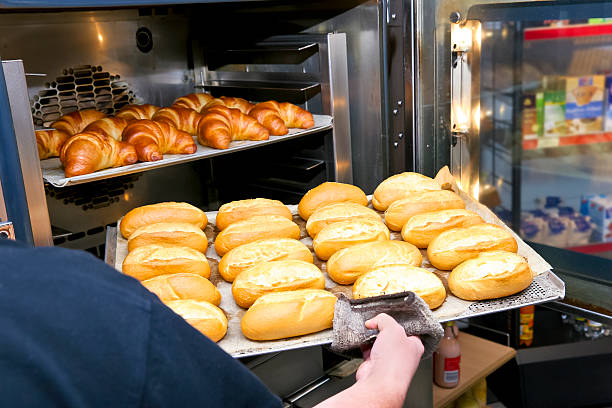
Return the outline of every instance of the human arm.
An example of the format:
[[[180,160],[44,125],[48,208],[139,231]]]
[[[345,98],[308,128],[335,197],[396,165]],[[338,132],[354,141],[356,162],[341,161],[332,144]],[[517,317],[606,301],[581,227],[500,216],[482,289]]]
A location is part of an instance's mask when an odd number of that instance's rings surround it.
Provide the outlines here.
[[[359,406],[377,408],[400,408],[403,403],[407,390],[419,364],[421,356],[424,350],[422,343],[417,337],[406,335],[404,329],[390,316],[386,314],[380,314],[364,323],[368,329],[378,329],[379,333],[371,349],[364,351],[364,361],[356,372],[356,383],[352,386],[319,404],[315,408],[329,408],[353,406]]]

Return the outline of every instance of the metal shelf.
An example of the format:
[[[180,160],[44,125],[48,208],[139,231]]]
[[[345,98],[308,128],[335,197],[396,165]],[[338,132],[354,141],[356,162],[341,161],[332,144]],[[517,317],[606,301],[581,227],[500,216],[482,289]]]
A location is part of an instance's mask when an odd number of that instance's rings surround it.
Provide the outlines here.
[[[309,82],[290,82],[256,81],[219,80],[212,80],[196,87],[202,88],[214,95],[239,96],[248,100],[268,100],[270,99],[281,100],[299,105],[304,103],[311,98],[321,92],[321,84]]]
[[[269,140],[261,141],[233,141],[228,149],[215,149],[198,145],[198,149],[196,153],[184,155],[165,155],[163,160],[151,162],[143,162],[116,168],[107,169],[84,175],[72,177],[65,177],[64,171],[58,158],[49,159],[41,161],[42,176],[44,180],[56,187],[63,187],[96,181],[150,170],[173,165],[214,157],[285,141],[331,129],[333,125],[332,117],[325,115],[314,115],[315,126],[309,129],[291,129],[287,135],[281,136],[270,136]]]

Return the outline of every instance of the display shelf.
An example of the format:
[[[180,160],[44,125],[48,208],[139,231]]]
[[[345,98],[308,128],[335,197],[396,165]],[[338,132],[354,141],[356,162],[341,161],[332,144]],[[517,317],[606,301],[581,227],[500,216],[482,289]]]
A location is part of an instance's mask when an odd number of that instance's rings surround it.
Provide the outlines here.
[[[575,246],[565,248],[565,249],[586,254],[595,254],[605,252],[612,252],[612,242],[601,242],[599,243],[593,243],[585,245]]]
[[[283,136],[270,136],[269,140],[259,141],[236,141],[231,143],[229,149],[215,149],[198,145],[196,153],[190,154],[183,154],[165,155],[163,160],[151,162],[141,162],[131,165],[107,169],[84,175],[72,177],[65,177],[64,171],[58,158],[47,159],[41,161],[42,176],[44,180],[56,187],[63,187],[95,181],[159,168],[218,156],[272,144],[327,130],[333,127],[332,117],[325,115],[314,115],[315,126],[309,129],[290,129],[288,134]]]
[[[460,381],[457,387],[448,389],[440,387],[434,384],[433,389],[433,407],[441,407],[455,400],[479,381],[493,372],[511,359],[516,355],[516,351],[512,348],[495,343],[476,336],[461,332],[458,338],[461,349]]]
[[[544,137],[536,139],[526,140],[523,141],[523,150],[532,150],[558,147],[563,146],[579,145],[612,142],[612,132],[604,132],[598,133],[557,137]]]
[[[581,24],[562,26],[541,27],[524,29],[524,41],[549,40],[582,37],[590,37],[608,35],[612,35],[612,24],[606,23],[602,24]]]

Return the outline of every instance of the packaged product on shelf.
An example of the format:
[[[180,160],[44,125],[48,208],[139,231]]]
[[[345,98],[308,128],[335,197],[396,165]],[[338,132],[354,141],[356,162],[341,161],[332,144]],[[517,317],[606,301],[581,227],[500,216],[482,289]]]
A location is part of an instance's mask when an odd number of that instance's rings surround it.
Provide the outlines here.
[[[543,236],[541,228],[538,225],[533,219],[527,219],[521,220],[520,234],[523,239],[534,242],[543,242]]]
[[[548,232],[544,241],[547,245],[558,247],[566,247],[568,240],[568,226],[563,220],[558,217],[551,217],[548,221]]]
[[[605,81],[605,93],[604,97],[606,101],[605,111],[604,128],[607,131],[612,131],[612,75],[607,75]]]
[[[575,77],[566,77],[566,86],[565,114],[568,134],[586,134],[602,131],[604,100],[605,77],[602,75],[591,75],[593,76]]]
[[[531,94],[526,94],[521,96],[521,120],[523,140],[528,140],[535,139],[542,134],[541,124],[544,96],[542,92],[538,92]]]
[[[565,101],[566,97],[565,82],[564,78],[556,77],[544,77],[545,86],[544,97],[544,111],[543,126],[544,128],[543,137],[557,137],[567,135],[567,128],[565,110]]]
[[[587,217],[580,215],[576,215],[571,218],[571,225],[568,237],[568,246],[578,246],[585,245],[589,244],[593,230],[591,223],[588,221]]]
[[[594,240],[598,242],[612,242],[612,197],[606,196],[602,197],[596,197],[590,200],[589,205],[589,215],[595,227]]]

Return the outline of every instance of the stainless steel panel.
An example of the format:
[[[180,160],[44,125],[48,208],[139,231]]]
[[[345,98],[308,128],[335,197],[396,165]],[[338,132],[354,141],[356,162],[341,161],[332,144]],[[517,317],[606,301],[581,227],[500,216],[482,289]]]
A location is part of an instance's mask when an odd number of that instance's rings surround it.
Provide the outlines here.
[[[353,178],[352,163],[349,92],[347,58],[346,35],[343,33],[328,34],[327,38],[329,69],[329,90],[331,101],[332,115],[334,119],[334,132],[333,145],[335,168],[335,181],[352,184]]]
[[[372,192],[384,177],[386,163],[384,157],[384,150],[385,137],[382,130],[381,121],[381,75],[378,12],[378,6],[376,1],[368,1],[304,31],[312,33],[321,33],[340,32],[346,34],[351,140],[351,149],[353,160],[353,183],[368,192]]]
[[[38,160],[38,154],[29,102],[27,94],[28,90],[25,79],[25,73],[22,61],[15,60],[13,61],[3,61],[2,65],[5,77],[9,101],[21,167],[30,219],[34,244],[38,246],[47,246],[52,245],[52,240],[50,222],[44,190],[41,171]]]

